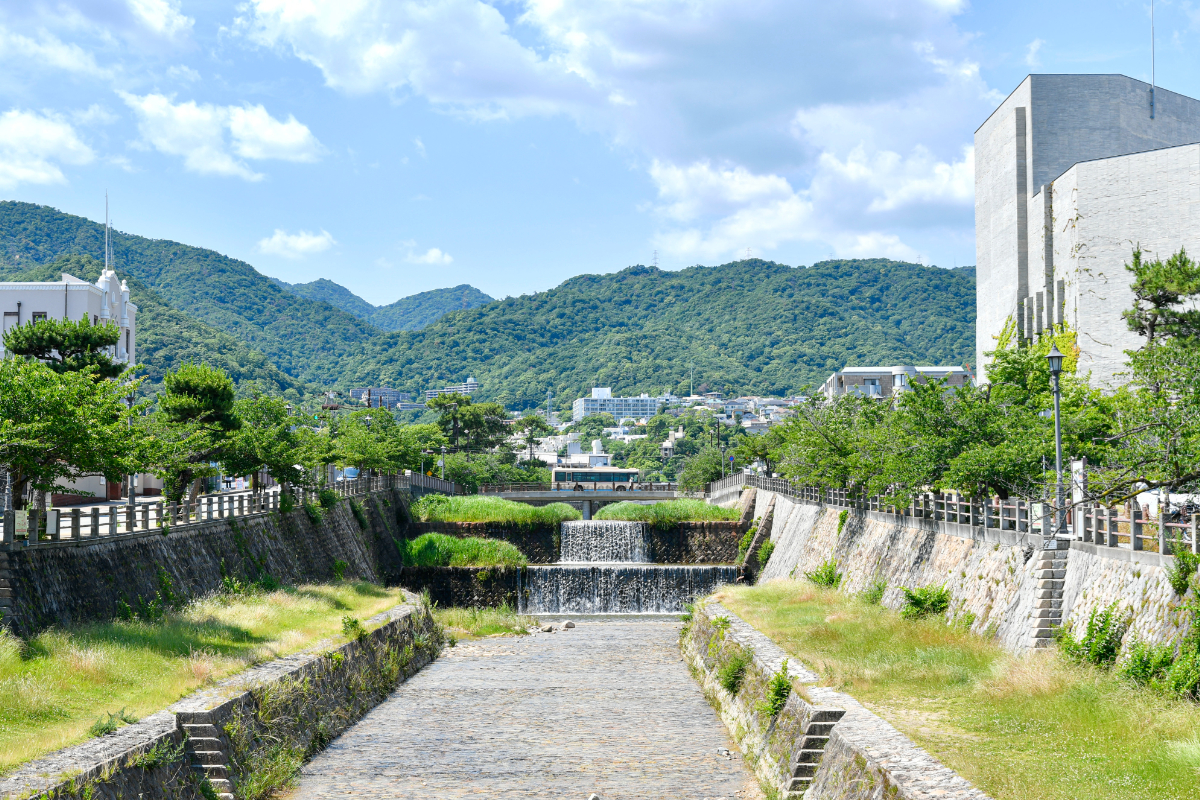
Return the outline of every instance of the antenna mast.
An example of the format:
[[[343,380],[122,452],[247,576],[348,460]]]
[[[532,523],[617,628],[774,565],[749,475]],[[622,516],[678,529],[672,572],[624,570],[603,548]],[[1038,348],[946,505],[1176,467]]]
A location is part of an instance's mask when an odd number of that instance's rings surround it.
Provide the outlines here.
[[[1155,54],[1155,35],[1154,12],[1154,0],[1151,0],[1151,34],[1152,76],[1152,84],[1150,92],[1150,118],[1155,119],[1155,89],[1156,85]]]
[[[105,239],[105,266],[106,272],[110,267],[110,250],[109,227],[109,204],[108,195],[106,191],[106,206]]]

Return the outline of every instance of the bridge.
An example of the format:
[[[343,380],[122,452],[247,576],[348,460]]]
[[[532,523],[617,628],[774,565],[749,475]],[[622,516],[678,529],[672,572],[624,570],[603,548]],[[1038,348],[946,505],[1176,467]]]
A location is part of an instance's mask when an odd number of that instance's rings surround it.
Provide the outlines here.
[[[675,483],[631,483],[628,489],[624,487],[613,489],[555,489],[552,483],[517,483],[480,485],[479,494],[498,496],[504,499],[539,506],[560,502],[569,504],[581,510],[584,519],[591,519],[592,513],[607,504],[618,502],[632,502],[648,504],[675,499],[683,495]]]

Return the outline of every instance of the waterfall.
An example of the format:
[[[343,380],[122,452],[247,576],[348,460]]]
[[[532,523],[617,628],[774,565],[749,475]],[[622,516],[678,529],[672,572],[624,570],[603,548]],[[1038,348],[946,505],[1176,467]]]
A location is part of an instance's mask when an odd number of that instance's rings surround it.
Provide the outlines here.
[[[647,563],[649,558],[648,526],[641,522],[615,521],[570,521],[561,523],[561,534],[560,563],[630,562],[635,563]]]
[[[649,527],[641,522],[593,521],[562,522],[560,529],[561,538],[560,559],[557,565],[527,567],[518,593],[521,614],[590,614],[681,613],[686,604],[713,591],[721,584],[735,582],[738,567],[721,565],[662,565],[649,563]]]

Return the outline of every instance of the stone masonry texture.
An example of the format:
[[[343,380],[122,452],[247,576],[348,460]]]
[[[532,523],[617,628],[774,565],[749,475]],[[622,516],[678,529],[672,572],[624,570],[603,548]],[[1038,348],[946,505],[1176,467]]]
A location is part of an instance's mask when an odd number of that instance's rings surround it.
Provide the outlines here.
[[[306,765],[292,800],[337,797],[407,799],[486,797],[581,798],[595,793],[605,800],[628,798],[717,798],[760,797],[754,780],[677,650],[680,623],[658,619],[617,619],[575,618],[576,628],[526,636],[463,642],[450,649]]]

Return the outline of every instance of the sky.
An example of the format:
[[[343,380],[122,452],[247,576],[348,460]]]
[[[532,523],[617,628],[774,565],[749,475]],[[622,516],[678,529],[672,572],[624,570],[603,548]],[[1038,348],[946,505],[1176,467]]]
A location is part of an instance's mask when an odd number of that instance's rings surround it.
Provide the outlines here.
[[[434,288],[469,283],[496,297],[542,291],[578,274],[614,272],[636,263],[672,269],[756,257],[799,266],[830,258],[889,257],[948,267],[974,264],[973,132],[1027,73],[1120,73],[1151,79],[1150,3],[1143,2],[899,0],[294,0],[0,0],[0,198],[39,203],[100,221],[107,192],[116,229],[216,249],[290,283],[331,278],[375,305]],[[1159,1],[1155,7],[1157,84],[1200,98],[1200,1]]]

